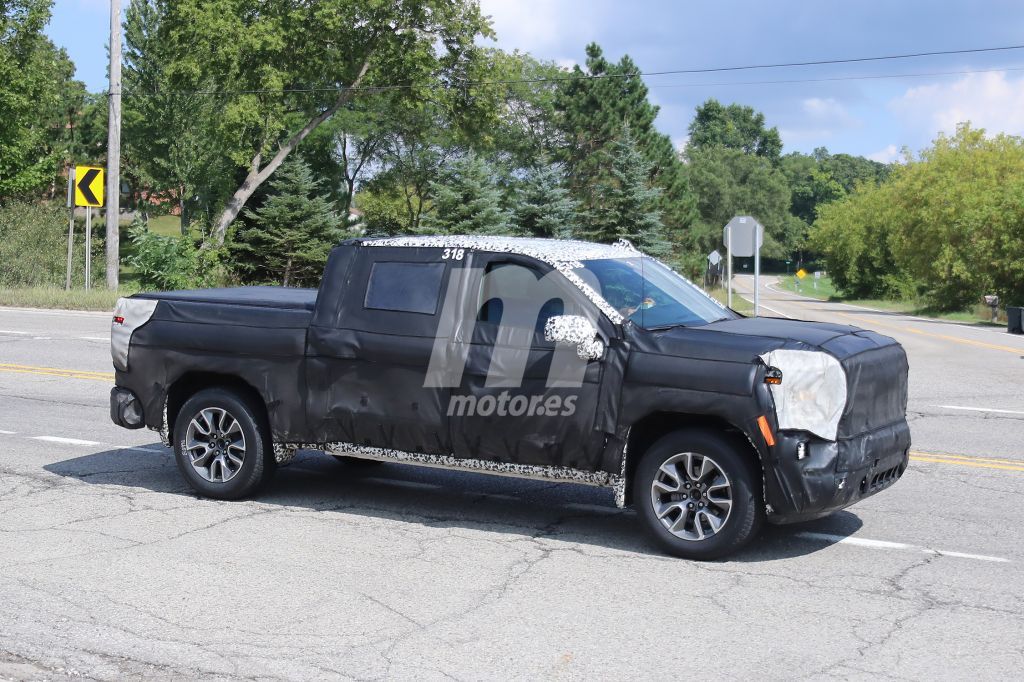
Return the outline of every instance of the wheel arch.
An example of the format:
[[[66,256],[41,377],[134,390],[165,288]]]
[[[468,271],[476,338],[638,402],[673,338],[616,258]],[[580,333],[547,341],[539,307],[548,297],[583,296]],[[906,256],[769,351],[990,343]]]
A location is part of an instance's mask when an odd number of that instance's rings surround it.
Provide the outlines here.
[[[168,387],[166,402],[166,428],[168,433],[172,433],[180,409],[190,397],[202,390],[210,388],[221,388],[231,390],[246,398],[257,411],[257,417],[262,420],[265,428],[268,424],[268,415],[265,401],[257,389],[240,377],[233,375],[202,371],[187,372],[177,379]]]
[[[667,411],[657,411],[647,415],[632,424],[628,434],[623,472],[625,479],[624,500],[632,500],[632,490],[636,470],[642,456],[650,446],[664,436],[672,432],[687,428],[697,428],[722,435],[734,442],[738,451],[747,453],[763,481],[765,471],[762,455],[744,430],[727,419],[714,415]]]

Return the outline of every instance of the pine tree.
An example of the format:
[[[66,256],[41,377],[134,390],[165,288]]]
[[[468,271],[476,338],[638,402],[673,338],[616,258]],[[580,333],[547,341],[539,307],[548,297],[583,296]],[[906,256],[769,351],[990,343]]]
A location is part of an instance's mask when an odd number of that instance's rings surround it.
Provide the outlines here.
[[[484,234],[499,235],[510,234],[511,230],[508,213],[501,206],[501,191],[496,181],[494,171],[485,160],[472,153],[454,163],[442,181],[430,183],[430,192],[433,197],[433,212],[424,218],[422,232],[441,234]]]
[[[596,183],[596,195],[601,201],[591,212],[587,237],[598,241],[609,242],[621,238],[626,239],[649,254],[656,256],[668,256],[671,250],[665,231],[658,206],[661,190],[650,184],[650,165],[639,150],[628,126],[602,155],[602,170],[600,178]]]
[[[569,192],[562,184],[561,172],[556,165],[543,162],[528,172],[515,195],[513,222],[517,233],[521,235],[552,238],[570,238],[577,228],[576,202],[571,198]]]
[[[315,285],[319,279],[331,248],[346,236],[343,222],[315,179],[308,165],[296,158],[281,166],[270,181],[271,193],[259,209],[245,211],[250,226],[239,231],[234,247],[242,261],[240,267],[256,278],[280,281],[284,285]]]

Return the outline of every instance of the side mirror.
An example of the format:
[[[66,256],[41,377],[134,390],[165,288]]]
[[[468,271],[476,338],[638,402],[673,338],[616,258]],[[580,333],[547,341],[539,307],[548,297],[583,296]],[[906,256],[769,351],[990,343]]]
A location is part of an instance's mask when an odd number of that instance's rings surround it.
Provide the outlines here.
[[[592,323],[586,317],[575,315],[557,315],[548,319],[545,325],[544,334],[546,340],[557,344],[576,345],[577,355],[584,360],[596,360],[602,358],[604,351],[604,344],[597,335],[597,331]]]

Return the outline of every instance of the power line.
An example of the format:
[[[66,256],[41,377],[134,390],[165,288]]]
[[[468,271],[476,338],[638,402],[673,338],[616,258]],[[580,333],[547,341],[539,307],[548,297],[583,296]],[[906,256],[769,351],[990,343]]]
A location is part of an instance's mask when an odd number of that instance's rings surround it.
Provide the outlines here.
[[[700,87],[760,85],[789,84],[846,81],[932,77],[955,75],[966,75],[1005,72],[1015,72],[1024,71],[1024,67],[1016,66],[1010,67],[987,69],[892,74],[883,74],[797,79],[763,80],[751,81],[734,81],[703,83],[648,83],[647,88]]]
[[[684,75],[845,64],[898,60],[929,57],[1000,52],[1024,49],[1024,45],[935,51],[838,59],[830,59],[734,66],[692,68],[645,72],[593,74],[567,74],[563,76],[532,78],[477,81],[459,81],[443,84],[395,84],[347,88],[343,86],[319,87],[302,87],[271,89],[166,91],[157,93],[125,92],[123,96],[153,96],[158,94],[174,96],[213,95],[309,94],[349,90],[371,93],[410,89],[420,87],[428,89],[447,88],[471,88],[500,85],[556,83],[560,82],[673,75]],[[980,73],[1003,70],[1001,69],[973,71],[941,72],[926,74],[862,76],[725,83],[717,85],[733,85],[818,82],[837,80],[852,80]],[[693,87],[704,84],[680,84],[675,87]],[[667,84],[658,87],[669,87],[673,85]]]

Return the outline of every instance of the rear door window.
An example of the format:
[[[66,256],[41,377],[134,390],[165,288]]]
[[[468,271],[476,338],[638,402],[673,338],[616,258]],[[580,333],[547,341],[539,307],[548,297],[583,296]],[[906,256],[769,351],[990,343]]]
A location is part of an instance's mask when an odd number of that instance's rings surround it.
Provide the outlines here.
[[[432,315],[436,315],[445,269],[445,263],[413,262],[374,262],[367,283],[364,307],[371,309]]]

